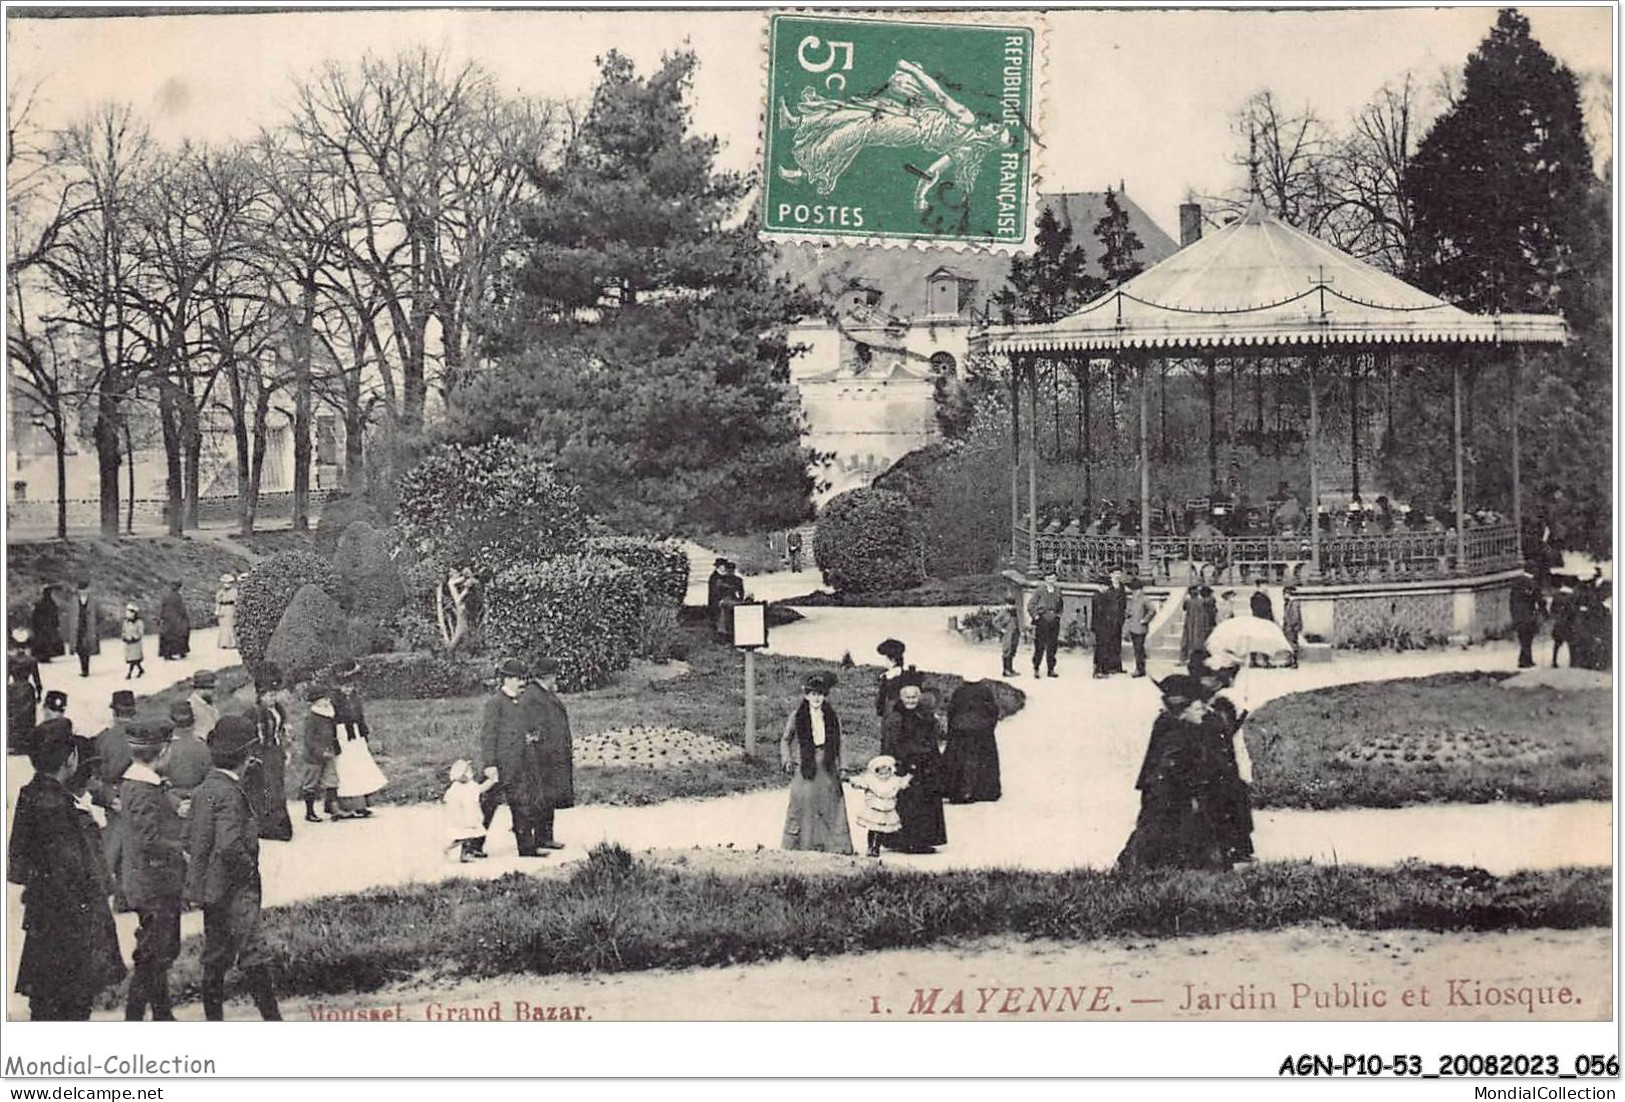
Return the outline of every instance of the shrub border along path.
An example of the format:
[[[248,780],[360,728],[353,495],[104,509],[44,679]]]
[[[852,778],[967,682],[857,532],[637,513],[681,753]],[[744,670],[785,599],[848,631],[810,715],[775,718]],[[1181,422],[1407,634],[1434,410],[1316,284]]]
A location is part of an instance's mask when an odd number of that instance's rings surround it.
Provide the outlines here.
[[[1610,926],[1612,919],[1612,873],[1606,869],[1563,869],[1495,877],[1478,870],[1414,864],[1382,869],[1268,863],[1233,874],[1191,872],[1123,873],[1084,871],[1055,874],[994,870],[924,874],[873,866],[850,875],[783,873],[738,877],[696,872],[640,861],[619,846],[603,845],[565,877],[537,878],[515,873],[490,881],[452,880],[436,885],[325,898],[267,912],[265,926],[283,994],[364,994],[407,979],[473,979],[519,973],[547,975],[715,966],[948,944],[997,935],[1076,942],[1123,936],[1172,937],[1327,923],[1363,930],[1487,931]],[[177,991],[191,998],[199,980],[201,938],[188,938],[174,973]]]

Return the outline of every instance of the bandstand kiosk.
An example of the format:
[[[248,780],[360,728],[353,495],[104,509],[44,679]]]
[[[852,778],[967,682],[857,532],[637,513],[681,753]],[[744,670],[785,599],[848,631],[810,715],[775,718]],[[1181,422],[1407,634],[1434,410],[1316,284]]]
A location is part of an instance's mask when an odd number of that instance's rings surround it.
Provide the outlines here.
[[[1010,367],[1015,443],[1011,468],[1012,581],[1030,590],[1047,569],[1056,569],[1065,590],[1082,606],[1106,572],[1117,567],[1145,578],[1154,596],[1177,599],[1199,577],[1235,584],[1295,584],[1306,636],[1338,646],[1372,630],[1396,626],[1415,634],[1458,641],[1478,640],[1504,629],[1509,622],[1508,591],[1523,562],[1517,397],[1527,348],[1564,345],[1568,333],[1562,317],[1539,315],[1474,316],[1279,220],[1256,197],[1245,214],[1058,321],[989,327],[973,339],[973,348],[1005,359]],[[1273,360],[1308,384],[1308,526],[1303,535],[1187,536],[1153,534],[1151,511],[1153,476],[1149,447],[1149,383],[1153,370],[1212,369],[1215,359]],[[1451,371],[1453,381],[1454,529],[1326,534],[1316,520],[1322,500],[1319,392],[1358,356],[1407,357],[1425,369]],[[1084,381],[1103,360],[1138,377],[1139,534],[1132,536],[1098,536],[1039,528],[1037,395],[1041,380],[1062,369]],[[1512,518],[1470,525],[1463,490],[1462,377],[1466,365],[1512,371]]]

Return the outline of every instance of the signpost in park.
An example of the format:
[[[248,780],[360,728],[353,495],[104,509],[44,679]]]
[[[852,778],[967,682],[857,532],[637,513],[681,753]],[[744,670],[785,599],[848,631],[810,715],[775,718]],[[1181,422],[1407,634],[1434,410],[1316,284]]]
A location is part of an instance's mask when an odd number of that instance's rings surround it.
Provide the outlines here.
[[[744,652],[745,674],[745,754],[754,758],[756,745],[755,684],[754,652],[767,645],[766,602],[746,602],[736,603],[733,607],[733,645]]]

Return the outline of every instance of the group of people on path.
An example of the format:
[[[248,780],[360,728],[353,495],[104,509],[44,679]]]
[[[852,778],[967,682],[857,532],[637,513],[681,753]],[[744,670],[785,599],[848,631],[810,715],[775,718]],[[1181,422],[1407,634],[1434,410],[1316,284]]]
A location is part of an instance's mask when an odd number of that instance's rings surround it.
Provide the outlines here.
[[[193,676],[193,698],[170,705],[167,722],[138,719],[134,694],[126,689],[113,694],[111,725],[94,737],[83,737],[64,714],[68,700],[59,689],[45,694],[45,718],[33,726],[26,749],[35,773],[19,794],[8,849],[8,879],[22,886],[25,936],[16,988],[28,1000],[32,1020],[84,1020],[100,992],[129,975],[125,1019],[174,1020],[168,976],[180,947],[180,915],[189,905],[202,909],[204,930],[202,998],[206,1020],[222,1020],[226,973],[236,964],[262,1017],[275,1021],[279,1014],[260,917],[259,841],[292,836],[281,794],[285,717],[279,676],[269,669],[250,709],[218,714],[213,701],[214,676],[207,670]],[[121,959],[113,910],[134,911],[139,920],[130,968]]]
[[[35,662],[46,663],[71,652],[78,658],[81,677],[89,677],[91,660],[100,654],[102,637],[113,634],[103,599],[92,588],[88,580],[80,580],[65,607],[57,600],[57,585],[46,584],[30,611],[28,626],[12,629],[11,638],[26,647]],[[172,581],[159,601],[158,654],[163,661],[188,658],[193,625],[179,581]],[[147,626],[138,603],[128,602],[116,627],[126,667],[126,680],[145,676],[144,656]],[[237,650],[235,623],[239,576],[223,573],[214,601],[221,650]]]
[[[1002,792],[995,731],[1001,714],[993,685],[986,681],[963,683],[952,692],[943,715],[925,704],[923,674],[906,664],[906,645],[897,639],[887,639],[876,649],[889,663],[877,686],[875,708],[881,722],[881,753],[845,779],[862,797],[856,820],[867,833],[867,855],[879,857],[882,847],[910,854],[929,854],[948,842],[943,804],[999,800]],[[802,699],[788,717],[780,743],[780,761],[790,778],[790,800],[783,835],[783,849],[855,854],[844,789],[841,720],[828,698],[838,679],[834,673],[815,673],[806,679]]]
[[[295,738],[299,696],[272,665],[262,667],[252,705],[217,701],[213,671],[194,674],[189,698],[171,703],[165,721],[140,719],[133,691],[114,693],[111,725],[92,738],[75,731],[62,690],[43,693],[43,715],[30,708],[25,738],[10,729],[9,751],[27,753],[35,772],[18,797],[9,844],[9,879],[22,886],[25,940],[15,989],[28,999],[32,1020],[84,1020],[102,991],[130,977],[124,1005],[127,1020],[174,1020],[168,975],[180,947],[180,916],[189,906],[202,908],[204,930],[202,1001],[206,1020],[223,1018],[225,975],[235,963],[262,1018],[279,1019],[270,955],[260,925],[259,841],[294,837],[284,790],[291,757],[300,767],[308,822],[319,822],[317,798],[335,820],[368,817],[367,798],[388,783],[371,756],[357,661],[345,658],[304,689],[303,731]],[[543,659],[535,673],[511,659],[498,668],[499,685],[484,713],[477,770],[466,760],[453,764],[445,803],[450,846],[464,861],[485,857],[484,839],[499,806],[509,804],[520,856],[541,857],[563,846],[554,836],[554,812],[574,805],[573,754],[567,711],[556,693],[556,663]],[[121,956],[113,912],[133,911],[139,916],[135,949],[128,967]],[[33,665],[32,687],[38,687],[38,667],[28,649],[13,642],[12,667]]]
[[[1543,619],[1551,619],[1552,667],[1558,668],[1562,647],[1569,647],[1569,662],[1572,667],[1595,670],[1611,669],[1612,630],[1611,585],[1602,578],[1601,568],[1596,568],[1588,581],[1562,575],[1556,589],[1549,597],[1543,592],[1532,567],[1525,567],[1513,583],[1509,598],[1512,625],[1519,644],[1518,668],[1523,669],[1535,666],[1533,645]]]

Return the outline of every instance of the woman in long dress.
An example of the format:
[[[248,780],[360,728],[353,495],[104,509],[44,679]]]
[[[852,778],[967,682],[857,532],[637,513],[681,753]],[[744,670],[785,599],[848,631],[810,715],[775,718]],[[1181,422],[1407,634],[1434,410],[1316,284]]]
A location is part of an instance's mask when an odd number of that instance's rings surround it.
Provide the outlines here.
[[[66,653],[62,628],[62,612],[54,596],[55,585],[46,585],[32,610],[30,617],[30,648],[37,662],[46,663]]]
[[[1141,807],[1134,829],[1117,860],[1119,868],[1228,868],[1231,863],[1224,858],[1215,810],[1216,797],[1213,730],[1205,723],[1210,711],[1200,679],[1186,675],[1171,675],[1158,685],[1163,695],[1163,710],[1156,718],[1136,785],[1141,794]]]
[[[804,684],[804,699],[788,719],[780,743],[781,762],[790,779],[790,798],[781,847],[787,850],[808,850],[854,855],[841,776],[841,730],[839,718],[826,699],[835,682],[834,674],[812,674]]]
[[[1184,620],[1180,651],[1180,662],[1187,662],[1192,654],[1205,650],[1207,638],[1216,624],[1217,610],[1210,587],[1204,585],[1190,586],[1183,604]]]
[[[191,622],[181,589],[180,581],[172,582],[168,591],[161,600],[159,612],[159,657],[165,661],[189,656],[189,638],[191,630]]]
[[[898,795],[897,811],[902,822],[902,829],[884,840],[888,846],[906,853],[931,853],[948,842],[942,805],[941,758],[937,743],[937,725],[933,714],[920,706],[922,677],[911,669],[902,675],[897,701],[892,705],[883,722],[882,753],[896,760],[898,774],[912,777],[911,784]]]
[[[339,750],[335,763],[338,776],[338,807],[347,815],[334,817],[365,818],[372,816],[367,798],[387,786],[387,778],[375,762],[370,750],[370,729],[365,717],[364,700],[354,681],[361,668],[353,658],[345,658],[330,670],[334,685],[332,698]]]
[[[284,689],[280,671],[272,663],[266,663],[256,687],[255,717],[260,742],[243,776],[243,786],[255,813],[261,840],[291,841],[293,832],[285,788],[288,735],[289,696]]]
[[[228,573],[221,576],[221,586],[216,595],[215,610],[218,622],[220,649],[237,649],[238,643],[235,626],[236,606],[238,595],[235,577]]]
[[[945,763],[947,794],[951,802],[960,803],[998,800],[1001,795],[1001,773],[995,731],[1000,717],[997,699],[992,684],[984,680],[961,684],[950,697],[948,712],[948,736]]]
[[[906,649],[905,644],[895,638],[888,638],[878,645],[877,652],[888,660],[888,665],[878,681],[876,697],[876,713],[883,719],[888,713],[892,704],[896,700],[901,678],[905,671],[904,664]]]

